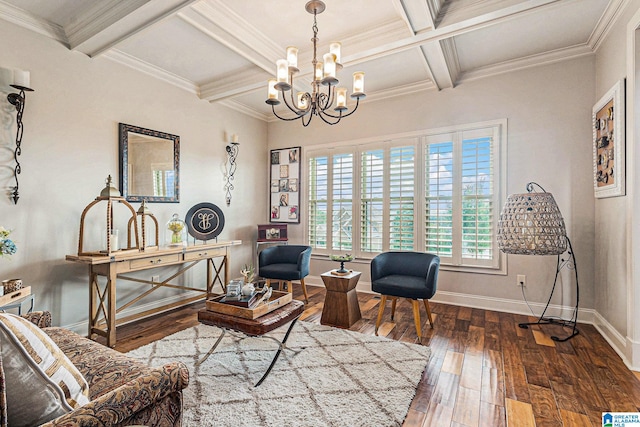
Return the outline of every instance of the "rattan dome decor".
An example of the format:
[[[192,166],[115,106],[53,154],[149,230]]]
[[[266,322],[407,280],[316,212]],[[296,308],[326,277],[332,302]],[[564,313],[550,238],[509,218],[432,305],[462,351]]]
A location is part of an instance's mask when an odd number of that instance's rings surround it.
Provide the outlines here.
[[[563,218],[558,206],[551,193],[543,192],[532,192],[532,187],[528,186],[529,193],[514,194],[509,195],[500,215],[498,226],[497,238],[499,249],[504,252],[510,254],[543,255],[558,255],[564,253],[567,248],[566,230]]]

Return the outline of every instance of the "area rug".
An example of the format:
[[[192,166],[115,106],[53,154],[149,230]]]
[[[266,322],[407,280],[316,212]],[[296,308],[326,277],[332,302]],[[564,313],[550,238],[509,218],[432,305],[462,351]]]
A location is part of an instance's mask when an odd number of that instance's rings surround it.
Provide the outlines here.
[[[253,387],[266,370],[278,347],[276,342],[267,338],[226,335],[214,353],[201,365],[195,367],[195,362],[205,355],[222,331],[212,326],[200,325],[172,335],[128,353],[127,354],[153,367],[175,360],[183,361],[190,370],[190,384],[184,391],[184,409],[183,426],[341,426],[401,426],[407,413],[418,383],[429,359],[430,351],[427,347],[300,321],[294,327],[283,352],[270,374],[259,387]],[[285,326],[269,334],[281,340],[286,331]]]

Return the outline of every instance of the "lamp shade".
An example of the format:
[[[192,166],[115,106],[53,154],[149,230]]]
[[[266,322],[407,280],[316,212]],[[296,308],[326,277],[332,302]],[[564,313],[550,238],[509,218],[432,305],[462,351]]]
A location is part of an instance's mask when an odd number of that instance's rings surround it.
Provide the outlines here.
[[[545,255],[558,255],[563,253],[567,248],[566,230],[563,218],[558,206],[551,193],[543,192],[530,192],[526,193],[509,195],[500,215],[498,226],[497,240],[499,249],[504,252],[510,254]]]

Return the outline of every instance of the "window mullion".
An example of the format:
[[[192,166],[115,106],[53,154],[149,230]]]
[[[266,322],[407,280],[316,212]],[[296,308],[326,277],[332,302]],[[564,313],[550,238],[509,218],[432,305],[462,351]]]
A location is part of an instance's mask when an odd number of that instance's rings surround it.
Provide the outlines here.
[[[461,253],[462,251],[462,137],[461,132],[455,132],[453,139],[453,190],[452,205],[453,209],[452,222],[452,263],[455,265],[461,265],[462,261]]]
[[[421,137],[417,139],[415,147],[415,157],[416,161],[415,166],[416,173],[415,180],[414,203],[414,245],[416,251],[426,251],[425,231],[425,223],[424,219],[426,214],[424,201],[426,192],[425,184],[426,180],[425,162],[424,154],[427,146],[425,137]]]
[[[383,152],[383,218],[383,233],[382,246],[384,251],[389,251],[390,243],[390,147],[386,143]]]
[[[357,257],[361,256],[361,224],[362,220],[361,215],[361,202],[362,198],[361,189],[361,169],[362,155],[361,150],[357,149],[353,151],[352,180],[352,192],[353,196],[352,205],[352,253]]]
[[[334,155],[329,153],[327,163],[327,211],[326,218],[327,238],[326,236],[327,244],[327,250],[330,253],[333,247],[333,179],[334,168],[333,167]]]

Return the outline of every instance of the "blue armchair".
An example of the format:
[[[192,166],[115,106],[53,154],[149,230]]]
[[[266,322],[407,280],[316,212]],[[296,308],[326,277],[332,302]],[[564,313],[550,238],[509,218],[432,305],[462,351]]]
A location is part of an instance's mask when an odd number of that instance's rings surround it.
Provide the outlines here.
[[[266,279],[269,286],[272,279],[286,281],[288,292],[292,292],[292,280],[299,280],[302,286],[305,300],[308,304],[308,296],[304,278],[309,274],[310,260],[312,248],[310,246],[298,245],[279,245],[266,248],[259,253],[259,276]]]
[[[418,337],[421,342],[421,331],[420,312],[418,300],[422,299],[425,307],[430,325],[433,329],[433,322],[428,300],[435,295],[440,262],[439,257],[433,254],[414,252],[386,252],[378,255],[371,261],[371,272],[372,290],[382,295],[375,330],[376,336],[382,319],[388,296],[392,299],[391,319],[394,319],[397,297],[407,298],[412,300],[414,320]]]

